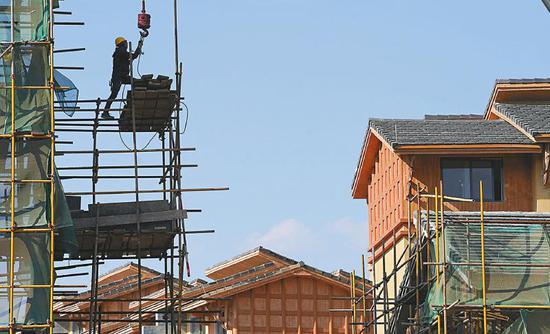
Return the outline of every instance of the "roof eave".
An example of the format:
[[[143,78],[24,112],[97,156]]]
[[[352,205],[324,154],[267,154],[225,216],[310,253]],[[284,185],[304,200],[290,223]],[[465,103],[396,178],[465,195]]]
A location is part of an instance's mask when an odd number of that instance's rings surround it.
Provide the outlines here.
[[[510,82],[499,82],[497,81],[494,86],[493,90],[486,108],[485,115],[485,119],[492,119],[495,108],[494,107],[496,103],[517,103],[520,101],[527,101],[534,102],[532,101],[546,102],[550,101],[550,82],[518,82],[514,83]],[[514,92],[515,97],[509,93]]]
[[[396,153],[405,155],[416,154],[447,154],[451,155],[456,154],[507,154],[530,153],[540,153],[542,150],[539,144],[450,144],[436,144],[434,145],[399,145],[395,150]]]
[[[536,133],[534,134],[534,138],[537,142],[544,143],[550,143],[550,134],[548,133],[539,133],[541,134]]]
[[[249,290],[283,279],[293,276],[301,272],[305,272],[329,284],[349,289],[349,283],[338,278],[331,274],[307,265],[302,262],[300,262],[280,269],[272,275],[256,280],[252,282],[248,282],[234,286],[223,287],[218,291],[214,291],[197,297],[198,300],[202,297],[207,296],[207,298],[227,298],[243,292]],[[207,304],[211,301],[203,299],[202,301],[195,301],[183,306],[183,311],[191,311],[196,308]],[[370,288],[372,283],[370,281],[366,281],[364,286]],[[361,291],[358,287],[357,291]]]
[[[370,126],[364,140],[352,185],[352,199],[368,199],[368,182],[373,169],[376,156],[379,149],[383,143],[393,150],[392,146],[384,140],[382,136],[373,128]]]

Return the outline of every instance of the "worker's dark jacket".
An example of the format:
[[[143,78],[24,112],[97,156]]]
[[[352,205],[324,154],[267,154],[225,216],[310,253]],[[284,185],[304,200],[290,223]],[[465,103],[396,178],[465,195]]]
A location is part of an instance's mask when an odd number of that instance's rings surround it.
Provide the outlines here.
[[[130,76],[130,54],[124,46],[118,46],[113,54],[113,70],[111,79],[113,83],[126,81]],[[132,55],[132,60],[136,59],[141,53],[141,44],[135,51]]]

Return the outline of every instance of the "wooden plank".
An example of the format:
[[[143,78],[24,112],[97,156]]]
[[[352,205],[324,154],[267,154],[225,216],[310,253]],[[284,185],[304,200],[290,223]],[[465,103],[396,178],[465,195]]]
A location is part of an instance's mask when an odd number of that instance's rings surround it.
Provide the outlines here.
[[[136,209],[136,204],[134,200],[130,202],[117,202],[113,203],[93,204],[88,205],[88,210],[91,215],[95,217],[97,208],[100,207],[100,215],[104,216],[108,216],[124,214],[131,214],[135,213]],[[170,204],[165,200],[150,200],[148,201],[140,201],[139,206],[140,212],[153,212],[166,211],[170,210]]]
[[[140,222],[143,223],[162,222],[186,218],[186,214],[185,210],[168,210],[170,211],[153,212],[143,213],[139,215]],[[136,224],[137,218],[136,214],[125,214],[127,215],[105,216],[99,217],[98,221],[101,228],[112,226],[129,225]],[[78,218],[74,219],[76,229],[94,228],[96,224],[95,217],[90,218]]]

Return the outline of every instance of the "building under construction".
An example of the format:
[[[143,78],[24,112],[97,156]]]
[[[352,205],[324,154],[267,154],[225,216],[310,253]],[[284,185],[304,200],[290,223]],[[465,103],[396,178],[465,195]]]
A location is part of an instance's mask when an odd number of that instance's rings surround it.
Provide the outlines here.
[[[226,333],[277,333],[348,334],[352,332],[351,316],[346,309],[349,305],[349,293],[350,273],[340,270],[330,273],[286,257],[262,247],[257,247],[208,268],[205,273],[210,282],[199,279],[183,283],[183,308],[181,313],[184,320],[181,332],[190,334],[211,333],[221,334]],[[100,300],[117,300],[111,303],[99,302],[98,329],[105,333],[130,334],[138,333],[138,328],[128,321],[137,319],[137,301],[127,302],[139,294],[136,279],[138,268],[135,263],[127,263],[99,277],[98,295]],[[165,294],[163,274],[143,265],[143,284],[141,289],[144,295],[142,309],[143,331],[149,333],[162,333],[166,331],[164,324],[150,322],[160,316],[157,312],[167,308],[166,302],[154,299]],[[58,316],[58,321],[70,325],[64,327],[67,331],[78,333],[86,324],[79,320],[85,314],[89,314],[90,302],[84,301],[78,303],[70,302],[56,303],[54,310]],[[87,299],[91,291],[84,291],[78,295],[77,299]],[[363,289],[362,282],[358,279],[355,291],[359,295]],[[371,284],[366,282],[367,290]]]
[[[0,167],[2,190],[0,194],[0,331],[9,332],[101,332],[101,324],[109,323],[113,317],[126,322],[136,332],[142,332],[144,325],[161,324],[165,333],[181,332],[185,322],[181,305],[184,301],[181,295],[184,274],[189,271],[188,234],[213,232],[185,230],[185,221],[189,213],[201,211],[184,208],[183,194],[187,192],[227,190],[227,188],[186,188],[182,182],[183,168],[197,166],[183,163],[182,154],[195,149],[182,146],[181,137],[186,125],[182,92],[182,68],[178,53],[178,2],[173,0],[173,12],[163,14],[173,19],[173,41],[175,54],[165,61],[174,61],[174,76],[150,75],[135,77],[131,67],[131,82],[121,99],[114,100],[116,107],[109,109],[120,114],[117,120],[100,118],[106,99],[81,99],[71,80],[60,72],[84,69],[57,64],[54,57],[59,53],[81,52],[83,48],[55,49],[53,42],[57,26],[65,29],[85,24],[69,20],[71,13],[60,8],[58,0],[8,0],[0,2],[1,25],[0,30],[1,85],[0,90]],[[137,264],[135,275],[124,278],[137,284],[137,292],[125,303],[134,305],[132,311],[124,309],[124,302],[97,295],[100,266],[110,260],[133,259]],[[144,258],[162,260],[164,271],[155,277],[164,287],[161,294],[147,297],[147,278],[143,277],[141,262]],[[68,284],[74,277],[89,274],[91,290],[84,297],[76,291],[89,285]],[[145,318],[142,304],[146,301],[162,302],[164,306]],[[63,318],[53,308],[58,303],[65,305],[87,304],[87,312],[81,312],[78,307],[65,309]],[[147,35],[147,15],[144,8],[139,18],[143,37]],[[62,183],[66,186],[73,192],[64,192]]]
[[[550,236],[548,228],[550,221],[550,79],[497,81],[484,115],[426,115],[424,119],[371,119],[352,187],[353,198],[366,200],[369,214],[369,268],[374,287],[360,296],[352,296],[352,305],[371,316],[371,320],[365,322],[354,320],[356,333],[372,330],[377,333],[550,333]],[[361,310],[361,299],[373,300],[372,307]]]

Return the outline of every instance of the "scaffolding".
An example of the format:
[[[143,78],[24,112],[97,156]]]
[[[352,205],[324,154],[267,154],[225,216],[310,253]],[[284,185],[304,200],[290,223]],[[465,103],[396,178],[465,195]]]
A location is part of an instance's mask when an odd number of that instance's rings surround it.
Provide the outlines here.
[[[479,186],[479,212],[445,211],[445,202],[473,202],[475,200],[445,196],[442,181],[432,194],[426,187],[411,184],[408,199],[407,244],[399,255],[396,246],[397,240],[395,228],[391,237],[393,261],[391,267],[386,265],[386,256],[381,256],[382,270],[375,265],[376,256],[389,253],[384,243],[371,251],[373,287],[359,295],[350,293],[353,333],[500,333],[513,334],[544,333],[550,330],[548,311],[550,307],[550,253],[549,214],[530,212],[485,212],[483,182]],[[369,321],[358,320],[361,313],[370,315],[361,317]],[[393,290],[393,298],[389,298],[389,289]]]
[[[57,182],[54,157],[55,142],[53,101],[54,89],[53,49],[52,45],[54,1],[12,1],[4,1],[0,7],[2,19],[0,27],[0,38],[2,69],[2,79],[0,97],[2,108],[0,116],[2,122],[0,138],[2,166],[2,199],[1,207],[2,225],[0,229],[2,282],[0,286],[0,295],[3,301],[0,330],[6,332],[46,330],[53,333],[53,309],[45,306],[53,304],[54,278],[53,267],[56,239],[60,232],[55,214],[56,193],[61,193]],[[32,270],[35,263],[42,264],[41,270]],[[22,307],[29,310],[22,314]]]
[[[208,323],[212,321],[187,320],[181,306],[189,300],[183,298],[185,272],[190,275],[187,235],[215,232],[211,230],[189,231],[184,227],[188,214],[202,211],[184,207],[183,194],[187,192],[222,191],[228,187],[183,188],[182,169],[197,166],[183,163],[182,153],[195,150],[182,146],[181,138],[186,124],[179,123],[183,104],[182,91],[182,67],[178,51],[178,0],[173,0],[174,80],[164,77],[134,79],[134,67],[129,68],[132,80],[127,96],[114,101],[120,104],[121,117],[118,121],[100,119],[105,99],[79,99],[72,83],[57,70],[81,70],[81,67],[54,66],[54,53],[83,51],[84,48],[54,50],[54,25],[79,26],[82,22],[55,21],[54,17],[72,14],[59,9],[58,0],[7,0],[0,3],[0,57],[2,70],[0,77],[0,250],[0,332],[36,331],[54,333],[54,325],[64,322],[86,324],[88,332],[101,333],[102,323],[115,322],[132,324],[136,331],[142,332],[144,324],[164,324],[165,333],[182,333],[187,322]],[[98,284],[100,268],[107,260],[136,259],[138,273],[135,279],[138,296],[125,301],[137,303],[138,311],[107,312],[100,306],[124,300],[101,297]],[[155,258],[164,261],[163,294],[153,297],[143,295],[142,260]],[[85,275],[89,273],[63,273],[76,268],[90,269],[90,292],[84,299],[74,290],[88,286],[73,284],[56,284],[56,279]],[[85,316],[79,311],[54,312],[55,303],[67,305],[87,303],[89,310]],[[109,135],[119,135],[124,148],[102,147],[101,137]],[[69,145],[84,138],[92,144],[89,150],[55,149],[62,145]],[[77,180],[78,191],[64,193],[61,180],[68,182]],[[143,305],[148,302],[163,302],[162,311],[145,311]],[[144,165],[140,158],[157,154],[154,165]],[[153,135],[143,149],[138,146],[140,139]],[[121,133],[131,135],[131,145],[126,145]],[[133,180],[131,189],[124,188],[125,180]],[[148,148],[158,135],[157,148]],[[57,166],[58,159],[73,164]],[[88,210],[81,210],[83,200],[88,204]],[[91,162],[87,165],[75,165],[86,160]],[[156,187],[147,187],[154,179]]]

